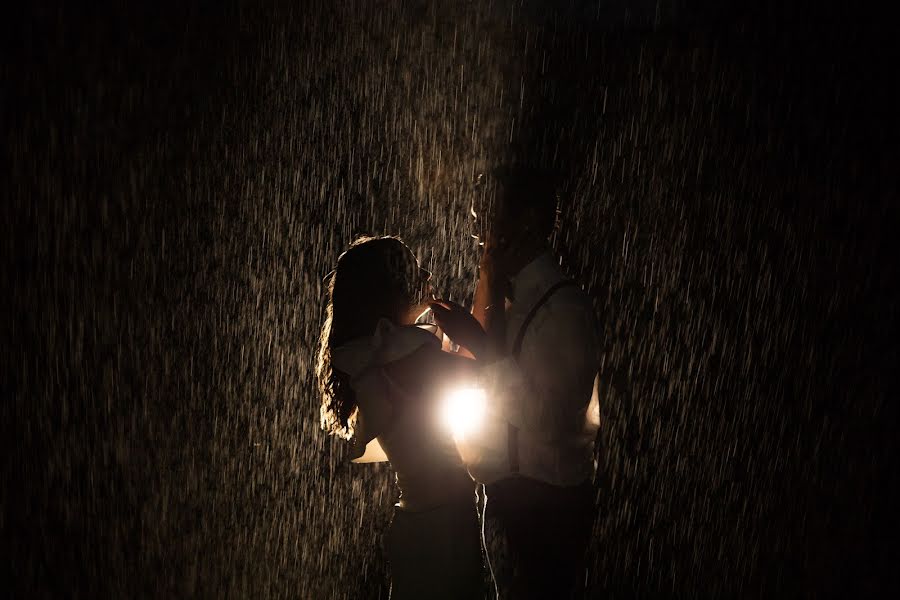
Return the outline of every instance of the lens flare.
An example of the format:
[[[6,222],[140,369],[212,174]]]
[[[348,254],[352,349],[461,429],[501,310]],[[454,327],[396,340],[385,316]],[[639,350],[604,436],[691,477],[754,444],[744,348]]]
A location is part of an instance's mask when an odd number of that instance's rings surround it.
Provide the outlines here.
[[[445,427],[449,429],[456,439],[463,439],[468,435],[475,432],[479,429],[485,413],[486,397],[483,389],[474,387],[452,389],[447,393],[441,406],[441,418]]]

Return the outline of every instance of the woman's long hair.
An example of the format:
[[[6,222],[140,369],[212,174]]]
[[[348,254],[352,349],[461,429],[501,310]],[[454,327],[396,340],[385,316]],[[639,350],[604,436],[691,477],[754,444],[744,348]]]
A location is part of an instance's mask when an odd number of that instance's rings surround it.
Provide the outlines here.
[[[358,239],[339,257],[337,266],[328,283],[328,300],[325,319],[321,330],[316,371],[321,396],[320,417],[322,430],[348,440],[353,434],[357,404],[349,376],[333,367],[331,358],[332,350],[354,339],[373,334],[380,319],[385,318],[397,323],[403,318],[404,312],[422,300],[422,284],[416,259],[408,247],[395,237],[363,237]]]

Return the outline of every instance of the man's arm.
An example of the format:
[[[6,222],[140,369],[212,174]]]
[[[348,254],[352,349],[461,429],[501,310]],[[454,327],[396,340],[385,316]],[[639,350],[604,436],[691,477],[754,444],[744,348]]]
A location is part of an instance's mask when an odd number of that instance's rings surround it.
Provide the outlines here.
[[[505,342],[506,334],[505,297],[503,281],[504,275],[499,271],[489,242],[483,254],[479,270],[479,279],[475,291],[472,314],[482,326],[487,335],[488,352],[493,361],[508,355]]]
[[[501,263],[497,257],[490,240],[486,243],[479,268],[479,279],[476,285],[471,314],[467,314],[461,306],[447,300],[438,299],[430,304],[437,324],[451,340],[460,345],[460,353],[477,359],[483,364],[494,362],[508,355],[505,339],[506,335],[505,294],[504,284],[506,276],[498,267]]]

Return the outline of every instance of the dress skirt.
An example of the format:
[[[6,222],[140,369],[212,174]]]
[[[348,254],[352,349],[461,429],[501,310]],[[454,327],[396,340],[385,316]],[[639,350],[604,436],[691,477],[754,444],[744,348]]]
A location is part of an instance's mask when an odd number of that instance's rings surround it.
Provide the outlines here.
[[[396,510],[384,544],[391,574],[391,600],[426,599],[475,599],[484,597],[484,582],[478,517],[474,502],[470,499],[422,511]]]

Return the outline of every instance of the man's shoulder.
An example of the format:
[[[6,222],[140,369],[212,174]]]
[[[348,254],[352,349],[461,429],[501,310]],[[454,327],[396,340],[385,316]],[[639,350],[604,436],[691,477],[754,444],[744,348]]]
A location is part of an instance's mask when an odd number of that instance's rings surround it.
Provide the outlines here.
[[[574,280],[566,278],[561,280],[558,288],[548,300],[548,304],[562,305],[589,310],[593,310],[593,305],[590,297],[578,282]]]
[[[585,291],[576,284],[567,284],[556,290],[547,300],[534,316],[534,328],[537,333],[537,338],[542,339],[548,336],[555,338],[560,335],[580,337],[594,332],[596,328],[596,317],[592,301]]]
[[[586,306],[592,306],[591,300],[579,281],[568,276],[559,263],[551,254],[545,254],[538,260],[541,270],[541,277],[547,290],[554,290],[548,301],[563,302]]]

